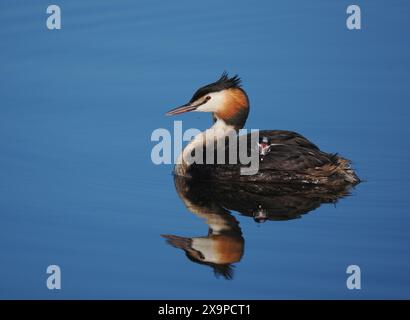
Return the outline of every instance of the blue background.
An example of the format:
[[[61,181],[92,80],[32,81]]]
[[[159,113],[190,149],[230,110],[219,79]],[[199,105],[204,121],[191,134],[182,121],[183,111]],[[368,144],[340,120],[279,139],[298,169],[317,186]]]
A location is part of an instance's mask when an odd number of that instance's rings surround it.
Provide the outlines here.
[[[56,1],[62,11],[62,30],[49,31],[46,27],[48,1],[3,1],[0,7],[0,298],[226,298],[272,299],[277,298],[410,298],[410,226],[409,167],[410,3],[406,1],[355,1],[362,9],[362,31],[349,31],[346,27],[346,9],[351,1],[149,1]],[[341,200],[336,207],[327,204],[298,220],[257,224],[252,219],[236,215],[245,237],[245,253],[232,281],[215,278],[208,267],[191,263],[181,252],[168,246],[160,235],[164,233],[191,236],[206,235],[208,226],[184,207],[174,189],[170,165],[155,166],[151,161],[151,132],[157,128],[173,129],[173,120],[184,119],[184,129],[192,127],[203,129],[210,125],[210,116],[196,113],[174,118],[165,117],[164,112],[187,101],[197,87],[215,80],[224,70],[240,74],[251,101],[251,112],[246,128],[293,130],[302,133],[328,152],[337,152],[353,160],[358,173],[366,182],[359,185],[351,197]],[[62,269],[62,291],[49,291],[46,286],[46,266],[57,263]],[[362,290],[346,289],[346,266],[357,263],[362,269]]]

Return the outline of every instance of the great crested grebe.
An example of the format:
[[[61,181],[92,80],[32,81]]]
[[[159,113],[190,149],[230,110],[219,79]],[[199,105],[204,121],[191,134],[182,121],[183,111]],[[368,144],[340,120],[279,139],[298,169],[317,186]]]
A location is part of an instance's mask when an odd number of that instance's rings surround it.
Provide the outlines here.
[[[222,138],[236,132],[244,127],[249,111],[249,100],[247,94],[241,86],[241,80],[237,75],[230,78],[225,71],[217,81],[199,88],[187,104],[170,110],[166,115],[175,115],[192,111],[212,113],[214,123],[212,127],[198,135],[185,147],[175,168],[175,175],[210,180],[286,183],[307,184],[336,186],[343,185],[355,185],[361,181],[350,166],[350,161],[337,155],[323,152],[313,143],[298,133],[280,130],[259,130],[259,168],[256,174],[248,175],[241,175],[241,168],[245,167],[242,163],[230,164],[203,164],[193,163],[187,160],[192,158],[192,154],[200,146],[204,148],[214,148],[214,144],[210,147],[206,137],[209,131],[213,131],[214,139]],[[253,147],[250,142],[250,134],[244,138],[248,140],[248,154]],[[225,152],[228,153],[229,145],[225,145]]]

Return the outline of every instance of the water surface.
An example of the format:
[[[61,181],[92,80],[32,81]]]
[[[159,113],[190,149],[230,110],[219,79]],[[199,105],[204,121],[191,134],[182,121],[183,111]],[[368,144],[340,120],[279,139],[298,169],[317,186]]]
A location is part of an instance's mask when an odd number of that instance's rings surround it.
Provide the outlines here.
[[[207,1],[207,5],[190,1],[167,2],[159,1],[60,1],[63,29],[51,32],[45,27],[47,1],[1,1],[0,9],[0,298],[152,298],[265,299],[288,298],[410,298],[410,291],[409,142],[410,58],[409,29],[410,4],[404,1],[356,1],[362,8],[362,31],[348,31],[345,25],[347,1],[263,1],[256,4],[246,1]],[[327,152],[337,152],[353,161],[359,175],[365,181],[337,204],[324,204],[299,219],[256,223],[252,218],[232,213],[239,224],[244,241],[243,257],[235,264],[232,280],[215,276],[211,267],[193,263],[182,252],[168,245],[161,234],[195,237],[208,234],[208,224],[185,207],[175,191],[171,165],[155,166],[151,160],[151,132],[158,128],[173,129],[173,119],[163,116],[168,109],[186,102],[197,87],[215,80],[225,70],[240,74],[251,101],[251,111],[246,128],[294,130],[305,135]],[[62,271],[62,290],[49,291],[45,285],[46,266],[58,264]],[[362,273],[362,290],[346,289],[346,267],[352,264],[360,265]],[[195,113],[182,116],[184,128],[204,129],[211,124],[209,115]]]

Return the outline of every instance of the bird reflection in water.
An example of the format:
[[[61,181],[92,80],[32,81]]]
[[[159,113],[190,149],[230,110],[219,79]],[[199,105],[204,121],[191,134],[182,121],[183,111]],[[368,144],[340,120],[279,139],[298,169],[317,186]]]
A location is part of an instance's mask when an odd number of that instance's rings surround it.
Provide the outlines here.
[[[185,237],[173,235],[162,235],[172,247],[183,249],[189,260],[196,263],[212,267],[216,276],[221,276],[227,279],[233,279],[233,264],[240,261],[244,253],[244,240],[238,220],[230,213],[234,211],[245,216],[253,218],[258,223],[269,221],[288,220],[297,218],[317,208],[324,203],[335,203],[341,198],[348,195],[352,185],[347,185],[329,188],[330,186],[250,183],[212,182],[186,178],[179,176],[174,176],[175,187],[178,194],[188,210],[204,220],[209,227],[207,236],[196,237]]]

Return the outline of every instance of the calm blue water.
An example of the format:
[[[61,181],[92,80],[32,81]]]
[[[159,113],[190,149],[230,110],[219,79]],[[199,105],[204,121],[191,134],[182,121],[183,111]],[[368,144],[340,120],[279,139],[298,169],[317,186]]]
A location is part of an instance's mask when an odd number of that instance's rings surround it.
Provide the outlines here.
[[[410,203],[408,182],[410,178],[409,110],[410,92],[410,3],[403,1],[355,1],[362,9],[362,31],[348,31],[345,25],[347,1],[262,1],[257,4],[246,1],[159,1],[57,1],[62,10],[62,30],[49,32],[45,25],[48,1],[9,1],[0,3],[0,298],[208,298],[212,299],[337,298],[410,298]],[[210,125],[210,116],[196,113],[174,118],[164,117],[165,111],[187,101],[197,87],[215,80],[225,70],[240,74],[253,106],[246,128],[295,130],[310,138],[324,150],[339,153],[353,160],[358,173],[366,181],[334,206],[327,203],[299,219],[258,224],[251,218],[232,213],[240,224],[245,245],[242,260],[235,264],[233,280],[215,277],[210,267],[193,263],[182,252],[168,245],[160,234],[171,234],[188,237],[206,236],[209,228],[202,219],[187,210],[175,191],[170,165],[155,166],[151,161],[151,132],[157,128],[173,129],[173,120],[184,120],[184,129],[192,127],[203,129]],[[49,291],[45,285],[47,265],[58,264],[62,271],[62,290]],[[346,289],[346,266],[358,264],[362,272],[362,290]]]

